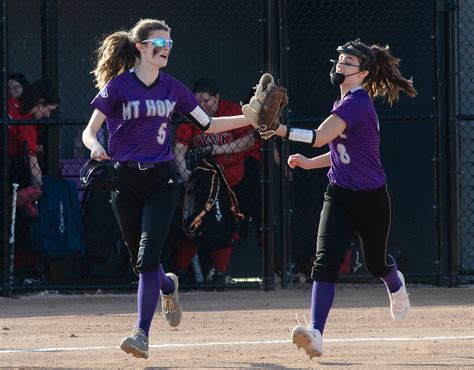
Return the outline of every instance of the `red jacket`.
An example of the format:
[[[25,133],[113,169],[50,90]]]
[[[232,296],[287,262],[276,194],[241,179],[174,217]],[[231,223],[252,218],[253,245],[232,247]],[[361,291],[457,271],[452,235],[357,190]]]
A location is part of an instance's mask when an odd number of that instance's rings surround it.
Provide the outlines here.
[[[241,137],[253,132],[253,128],[249,126],[219,133],[205,134],[192,124],[186,123],[182,123],[178,125],[176,133],[176,142],[186,145],[190,150],[202,147],[206,147],[215,144],[220,145],[232,142]],[[246,152],[242,152],[229,154],[214,155],[216,161],[222,165],[224,169],[226,178],[231,187],[240,182],[244,175],[244,158],[249,152],[253,153],[254,148]],[[230,101],[220,99],[218,107],[214,117],[241,115],[242,111],[239,105]]]
[[[13,123],[8,126],[8,133],[9,137],[8,144],[8,155],[14,157],[22,157],[25,153],[24,149],[26,144],[28,147],[28,156],[37,156],[37,145],[38,133],[37,126],[31,125],[18,125]],[[32,116],[28,113],[24,114],[24,115],[20,113],[21,104],[18,99],[10,98],[8,100],[8,114],[11,119],[18,120],[31,120]]]

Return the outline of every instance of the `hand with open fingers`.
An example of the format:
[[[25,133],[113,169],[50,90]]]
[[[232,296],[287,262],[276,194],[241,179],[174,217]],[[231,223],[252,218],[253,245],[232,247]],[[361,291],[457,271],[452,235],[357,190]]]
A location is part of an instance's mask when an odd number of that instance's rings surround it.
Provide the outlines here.
[[[100,162],[100,161],[105,160],[109,160],[111,159],[106,152],[102,145],[98,142],[96,142],[91,148],[91,152],[90,157]]]
[[[309,169],[310,167],[310,159],[309,159],[303,155],[299,154],[293,154],[288,157],[288,161],[287,162],[290,168],[295,169],[293,168],[300,167],[304,169]]]

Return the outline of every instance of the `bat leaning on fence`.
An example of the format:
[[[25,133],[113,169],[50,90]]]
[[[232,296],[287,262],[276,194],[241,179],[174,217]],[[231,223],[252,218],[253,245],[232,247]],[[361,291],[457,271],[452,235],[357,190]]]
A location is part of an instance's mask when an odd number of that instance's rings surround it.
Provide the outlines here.
[[[20,184],[14,183],[12,185],[13,189],[12,198],[11,223],[9,241],[9,249],[8,247],[9,255],[9,276],[8,280],[9,286],[14,286],[14,267],[15,245],[15,227],[16,219],[17,197],[17,191]]]

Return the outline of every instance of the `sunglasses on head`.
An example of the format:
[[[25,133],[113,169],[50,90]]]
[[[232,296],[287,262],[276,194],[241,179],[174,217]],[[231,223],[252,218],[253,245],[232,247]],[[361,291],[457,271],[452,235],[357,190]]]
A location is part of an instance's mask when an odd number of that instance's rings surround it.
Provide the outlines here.
[[[173,40],[169,39],[161,38],[163,37],[159,37],[157,38],[144,40],[140,42],[144,43],[151,42],[154,47],[163,48],[167,45],[168,45],[169,49],[172,49],[173,44]]]

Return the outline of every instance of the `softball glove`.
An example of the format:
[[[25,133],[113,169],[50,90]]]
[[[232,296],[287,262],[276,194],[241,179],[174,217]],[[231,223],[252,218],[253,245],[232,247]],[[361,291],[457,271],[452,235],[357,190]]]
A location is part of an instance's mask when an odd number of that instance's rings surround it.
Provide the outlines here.
[[[251,122],[254,127],[258,129],[260,134],[263,139],[267,140],[275,134],[275,130],[279,127],[281,111],[288,105],[288,97],[286,89],[276,84],[272,75],[268,73],[263,74],[255,88],[255,94],[250,100],[248,104],[243,105],[242,110],[245,117]]]

